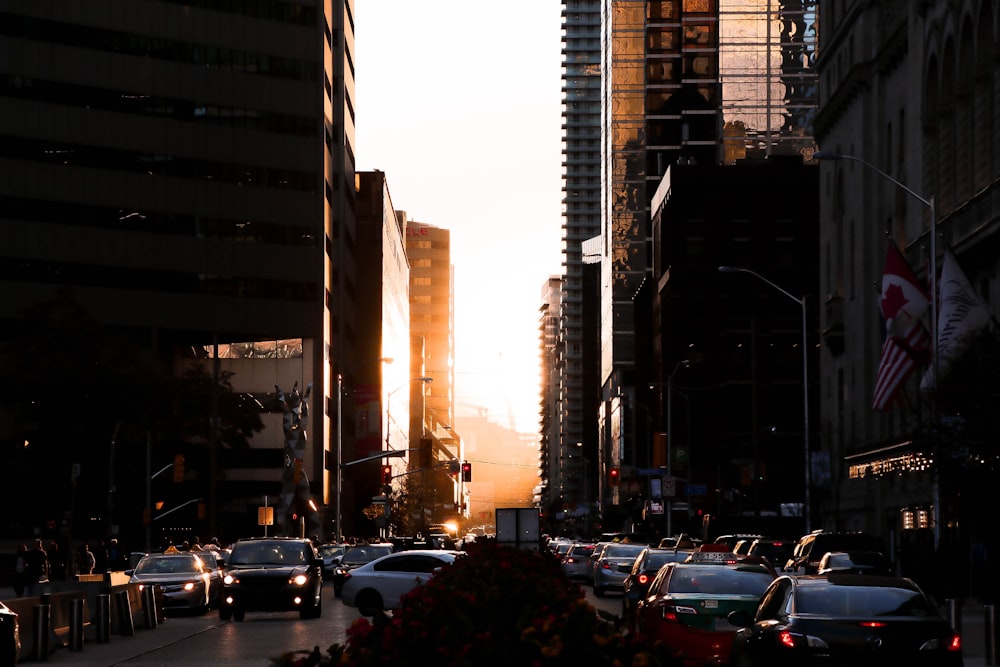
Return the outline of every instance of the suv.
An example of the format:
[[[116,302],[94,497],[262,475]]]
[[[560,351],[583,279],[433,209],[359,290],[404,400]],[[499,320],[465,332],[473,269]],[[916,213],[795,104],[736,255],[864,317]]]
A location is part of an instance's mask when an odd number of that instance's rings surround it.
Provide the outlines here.
[[[301,618],[319,618],[322,614],[323,561],[309,539],[297,538],[268,537],[241,539],[234,543],[227,559],[219,610],[220,619],[242,621],[246,611],[299,611]]]
[[[787,572],[806,574],[817,574],[820,559],[828,552],[855,551],[870,551],[885,552],[878,537],[862,532],[825,532],[821,530],[817,530],[800,538],[794,549],[793,554],[786,563],[784,569]]]

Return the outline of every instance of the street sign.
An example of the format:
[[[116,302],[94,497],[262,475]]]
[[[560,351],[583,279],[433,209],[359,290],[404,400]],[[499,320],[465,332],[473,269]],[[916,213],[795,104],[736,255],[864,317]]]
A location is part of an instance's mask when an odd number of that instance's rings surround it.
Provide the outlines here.
[[[264,507],[258,507],[258,525],[264,526],[273,525],[274,523],[274,508],[269,506]]]
[[[663,495],[668,497],[672,497],[676,495],[676,483],[675,479],[671,476],[664,478],[663,483]]]

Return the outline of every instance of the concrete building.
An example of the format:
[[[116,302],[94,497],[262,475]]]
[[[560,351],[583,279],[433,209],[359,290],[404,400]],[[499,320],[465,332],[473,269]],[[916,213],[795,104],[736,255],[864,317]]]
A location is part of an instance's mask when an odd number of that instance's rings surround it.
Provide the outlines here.
[[[103,328],[127,334],[131,344],[164,368],[175,369],[187,359],[205,359],[206,346],[260,342],[270,349],[281,348],[275,341],[297,341],[294,366],[261,374],[240,368],[261,384],[242,388],[262,399],[274,398],[274,384],[311,384],[310,448],[303,465],[320,510],[331,504],[330,411],[337,372],[353,373],[358,344],[367,334],[356,327],[354,257],[358,244],[354,222],[353,1],[229,3],[98,0],[62,3],[4,2],[0,56],[4,93],[0,98],[0,227],[3,261],[0,313],[8,337],[23,320],[23,308],[46,301],[62,289]],[[180,522],[202,532],[245,534],[256,529],[256,506],[279,489],[283,466],[281,416],[265,414],[266,427],[224,474],[188,467],[187,473],[220,486],[196,492],[212,499],[204,520],[191,515]],[[124,415],[115,465],[142,466],[148,427],[140,415]],[[81,436],[93,445],[80,474],[100,489],[106,482],[106,444],[113,422]],[[127,489],[120,480],[114,523],[141,531],[144,505],[141,486]],[[38,517],[20,516],[23,523],[56,519],[72,501],[66,489],[38,504]],[[78,454],[58,449],[47,453],[54,487],[61,489]],[[153,441],[153,465],[175,453]],[[101,493],[96,507],[76,508],[107,519]],[[15,407],[20,399],[10,390],[4,404]]]
[[[996,419],[976,406],[994,402],[995,381],[982,373],[996,366],[991,343],[972,355],[954,353],[952,370],[945,346],[956,330],[968,326],[964,317],[949,320],[945,310],[964,281],[964,314],[982,308],[997,317],[1000,264],[997,242],[1000,148],[994,110],[998,107],[997,4],[965,0],[901,4],[825,3],[822,27],[823,52],[819,61],[822,94],[816,134],[825,159],[821,163],[819,272],[824,348],[820,358],[820,440],[830,459],[829,493],[821,497],[826,527],[870,531],[885,536],[899,551],[901,562],[937,548],[967,555],[974,544],[996,547],[990,490],[999,470],[991,447]],[[924,312],[920,325],[940,353],[913,360],[885,409],[875,409],[872,402],[886,339],[879,304],[889,242],[899,248],[921,283],[930,287],[941,281],[940,307]],[[967,278],[945,284],[945,272],[958,266]],[[965,557],[954,561],[956,578],[968,581]],[[939,383],[924,384],[927,372],[942,363]]]

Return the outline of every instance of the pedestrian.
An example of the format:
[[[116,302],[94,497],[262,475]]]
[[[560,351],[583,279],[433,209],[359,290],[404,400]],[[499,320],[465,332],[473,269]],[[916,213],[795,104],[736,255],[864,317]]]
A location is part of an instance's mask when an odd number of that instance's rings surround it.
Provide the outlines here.
[[[95,567],[95,558],[93,553],[91,552],[88,544],[85,541],[79,548],[74,560],[74,573],[77,575],[89,575],[94,573]]]
[[[111,571],[123,571],[128,569],[128,561],[126,552],[121,546],[117,538],[111,538],[108,551],[109,563],[109,567]]]
[[[49,581],[49,575],[50,571],[48,558],[41,539],[36,539],[31,549],[27,550],[25,557],[25,595],[31,597],[40,591],[39,584],[47,584]]]
[[[47,548],[47,555],[49,563],[49,577],[51,581],[64,581],[67,573],[67,564],[63,555],[63,551],[55,540],[51,540]]]
[[[103,539],[98,539],[91,549],[95,562],[92,573],[103,574],[109,571],[109,553],[106,544]]]
[[[12,585],[14,589],[16,598],[24,596],[26,576],[26,559],[27,545],[22,543],[18,545],[15,560],[15,564],[11,576]]]

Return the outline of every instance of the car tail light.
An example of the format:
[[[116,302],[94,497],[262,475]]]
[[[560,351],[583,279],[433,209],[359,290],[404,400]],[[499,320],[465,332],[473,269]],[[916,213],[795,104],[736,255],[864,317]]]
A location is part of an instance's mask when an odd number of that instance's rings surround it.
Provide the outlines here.
[[[780,646],[786,648],[793,648],[806,646],[812,649],[829,649],[828,645],[821,638],[809,635],[803,635],[786,630],[782,630],[777,635],[777,639]]]
[[[600,565],[602,569],[612,569],[612,565],[609,561],[605,560],[600,562]]]
[[[642,585],[646,585],[650,581],[650,577],[647,574],[643,573],[638,576],[638,583]]]
[[[669,604],[665,604],[661,606],[661,615],[664,620],[671,622],[678,622],[680,614],[697,614],[697,610],[693,607]]]
[[[885,627],[886,623],[875,621],[866,621],[860,623],[861,627],[872,628],[878,628]]]
[[[960,637],[957,633],[948,638],[929,640],[920,646],[920,650],[937,650],[943,648],[949,652],[957,652],[961,651],[961,641]]]

